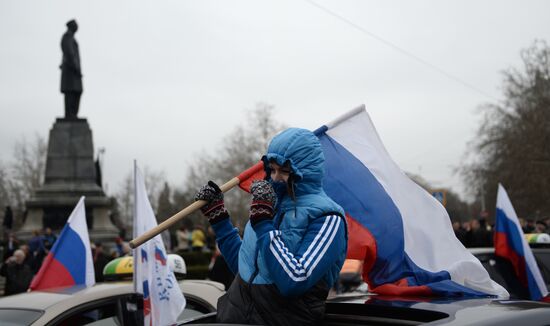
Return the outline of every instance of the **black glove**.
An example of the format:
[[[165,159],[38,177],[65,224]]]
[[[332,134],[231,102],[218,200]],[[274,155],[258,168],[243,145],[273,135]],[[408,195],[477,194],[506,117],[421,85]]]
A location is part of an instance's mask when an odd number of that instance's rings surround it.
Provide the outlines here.
[[[262,221],[272,219],[274,214],[274,207],[277,197],[275,192],[270,182],[265,180],[253,181],[249,191],[252,195],[252,202],[250,206],[250,221],[253,226],[258,223]]]
[[[206,205],[201,208],[203,215],[207,217],[210,223],[211,224],[215,224],[229,217],[229,215],[224,205],[223,194],[217,184],[210,180],[206,185],[202,186],[195,195],[194,200],[204,200],[208,202]]]

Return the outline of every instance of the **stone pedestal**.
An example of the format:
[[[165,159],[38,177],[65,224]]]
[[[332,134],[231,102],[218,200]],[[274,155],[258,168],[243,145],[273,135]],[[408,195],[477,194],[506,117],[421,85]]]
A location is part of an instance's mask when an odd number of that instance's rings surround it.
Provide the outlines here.
[[[58,231],[64,226],[69,216],[81,196],[85,196],[85,202],[87,221],[92,241],[111,240],[118,235],[118,230],[111,221],[109,216],[113,203],[111,199],[107,197],[96,179],[97,173],[93,155],[94,155],[92,133],[86,119],[68,119],[58,118],[50,131],[44,185],[38,189],[27,203],[27,216],[23,226],[18,233],[22,238],[28,237],[33,230],[49,227]]]

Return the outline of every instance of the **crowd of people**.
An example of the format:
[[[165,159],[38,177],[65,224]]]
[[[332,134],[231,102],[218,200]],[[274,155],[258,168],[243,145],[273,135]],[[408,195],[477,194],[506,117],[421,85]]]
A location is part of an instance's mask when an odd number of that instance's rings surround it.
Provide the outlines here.
[[[57,239],[57,235],[49,228],[33,231],[32,236],[28,241],[20,241],[14,232],[10,232],[11,228],[4,228],[4,239],[1,243],[2,251],[2,258],[0,270],[0,276],[5,277],[4,295],[26,292],[35,274],[39,271],[42,264]],[[166,247],[168,252],[192,251],[197,252],[211,252],[213,257],[210,270],[220,257],[217,249],[213,232],[211,228],[205,229],[199,225],[191,229],[185,226],[180,227],[175,234],[175,241],[167,243]],[[131,255],[131,249],[127,241],[120,235],[105,245],[100,242],[91,243],[96,283],[104,281],[103,272],[105,265],[115,258]]]
[[[201,225],[197,225],[192,229],[185,225],[181,225],[175,233],[175,241],[170,244],[167,248],[168,251],[203,251],[212,252],[216,250],[215,236],[211,227],[205,228]]]
[[[7,295],[24,292],[28,289],[33,276],[37,273],[41,266],[43,261],[48,254],[56,240],[57,237],[50,228],[46,228],[42,232],[38,230],[34,231],[31,238],[26,242],[22,242],[18,240],[14,233],[9,233],[6,240],[2,243],[3,251],[3,263],[0,269],[0,275],[6,278],[4,294]]]
[[[33,231],[32,236],[28,241],[20,241],[12,231],[4,237],[6,240],[2,242],[2,263],[0,269],[0,276],[5,277],[4,295],[8,295],[25,292],[28,289],[33,277],[40,269],[44,260],[52,248],[57,239],[57,236],[50,227],[43,230],[37,230]],[[129,254],[130,250],[129,244],[120,237],[114,238],[114,246],[108,251],[101,242],[91,243],[93,261],[94,261],[95,278],[97,282],[103,282],[103,270],[106,264],[112,259]]]
[[[548,227],[550,224],[550,218],[535,220],[527,220],[523,218],[519,218],[520,225],[521,225],[524,233],[545,233],[550,234],[549,231]]]
[[[479,219],[474,219],[461,223],[456,221],[452,223],[453,229],[458,240],[466,247],[474,248],[475,247],[493,247],[493,236],[494,226],[487,223],[485,219],[481,218]],[[524,234],[537,233],[549,233],[548,226],[550,224],[550,218],[537,220],[529,220],[522,218],[518,218]]]

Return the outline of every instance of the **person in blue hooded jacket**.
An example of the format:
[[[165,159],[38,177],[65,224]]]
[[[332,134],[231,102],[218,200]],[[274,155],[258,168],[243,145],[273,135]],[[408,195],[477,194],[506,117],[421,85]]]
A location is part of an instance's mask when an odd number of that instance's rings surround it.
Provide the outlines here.
[[[266,174],[266,180],[256,181],[251,186],[252,201],[250,207],[250,217],[241,240],[237,229],[233,227],[223,201],[223,195],[217,185],[211,181],[197,192],[194,200],[205,200],[209,203],[201,209],[207,218],[215,232],[218,246],[230,269],[236,276],[226,294],[219,299],[217,317],[219,322],[277,325],[314,325],[319,323],[324,315],[324,306],[329,290],[336,282],[347,252],[347,229],[343,209],[325,194],[323,189],[324,157],[320,143],[313,133],[304,129],[290,128],[275,136],[269,144],[267,154],[262,157]]]

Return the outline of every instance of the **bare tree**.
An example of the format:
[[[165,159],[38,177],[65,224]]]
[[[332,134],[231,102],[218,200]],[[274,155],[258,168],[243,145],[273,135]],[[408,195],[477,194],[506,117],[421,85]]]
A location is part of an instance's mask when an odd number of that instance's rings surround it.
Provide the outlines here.
[[[133,222],[133,216],[134,190],[134,186],[133,173],[129,172],[124,178],[118,192],[114,196],[116,200],[115,203],[119,206],[115,208],[117,212],[119,220],[123,223],[126,228],[126,234],[132,234]]]
[[[9,178],[8,168],[0,161],[0,208],[3,213],[3,208],[6,206],[11,206],[12,202],[10,197],[10,193],[11,193],[9,184],[11,182]]]
[[[242,125],[237,127],[225,138],[221,148],[213,154],[201,153],[195,162],[189,169],[183,190],[177,191],[175,196],[177,206],[182,208],[191,203],[196,190],[210,180],[220,183],[225,182],[259,161],[267,149],[268,143],[277,132],[284,129],[284,125],[274,119],[274,106],[259,102],[254,109],[249,112],[247,121]],[[237,227],[244,227],[248,216],[249,195],[240,190],[233,190],[225,194],[226,205]],[[201,217],[197,214],[191,218],[195,221],[200,221]]]
[[[13,210],[15,227],[20,225],[25,208],[25,203],[31,196],[33,192],[42,184],[44,176],[47,147],[44,138],[35,133],[33,140],[29,141],[24,137],[17,141],[13,148],[13,155],[10,162],[0,162],[0,207],[11,206]]]
[[[47,146],[44,138],[35,133],[34,140],[30,142],[24,137],[15,144],[14,151],[14,160],[11,166],[14,180],[21,186],[23,192],[26,200],[34,190],[40,186],[44,178],[47,150]]]
[[[134,194],[135,191],[133,170],[128,172],[123,180],[118,192],[114,196],[118,205],[117,209],[120,219],[124,224],[127,229],[127,234],[132,234],[133,220]],[[154,211],[157,211],[158,199],[162,188],[166,181],[166,177],[164,171],[155,171],[148,167],[146,167],[142,170],[149,200]]]
[[[159,223],[164,221],[175,213],[175,211],[172,199],[171,189],[168,183],[165,181],[162,191],[159,193],[157,203],[157,220]]]
[[[44,178],[47,147],[44,138],[36,133],[32,141],[28,141],[24,136],[14,145],[12,160],[7,164],[0,164],[0,201],[3,206],[9,205],[13,208],[14,214],[14,222],[17,227],[21,223],[25,208],[25,202],[30,198],[32,194],[41,184]]]
[[[462,174],[476,197],[485,199],[489,211],[493,211],[497,190],[497,183],[502,183],[506,188],[519,216],[536,219],[542,213],[547,215],[550,210],[550,150],[550,89],[550,49],[544,41],[535,41],[532,46],[520,52],[524,64],[523,71],[513,68],[504,72],[504,100],[497,104],[488,104],[482,107],[484,118],[476,137],[470,144],[470,154],[461,170]]]

